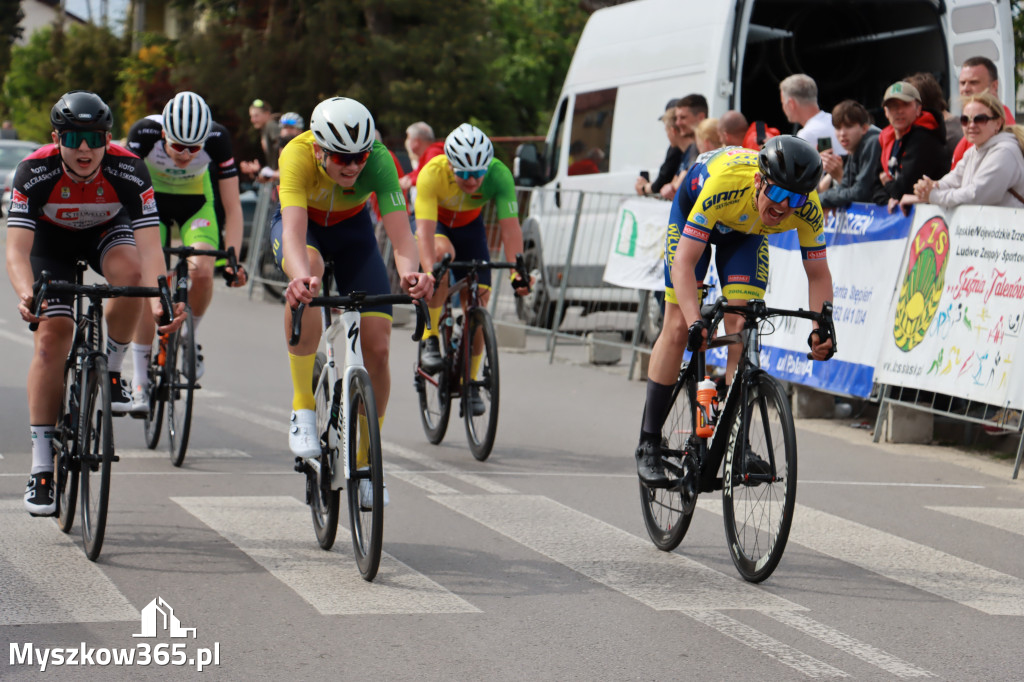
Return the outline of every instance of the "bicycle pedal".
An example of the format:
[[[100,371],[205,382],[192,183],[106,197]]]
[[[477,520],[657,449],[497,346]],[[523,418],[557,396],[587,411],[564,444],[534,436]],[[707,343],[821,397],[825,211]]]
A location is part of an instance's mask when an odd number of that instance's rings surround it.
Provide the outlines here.
[[[301,473],[307,473],[310,468],[308,464],[302,456],[296,456],[295,458],[294,471]]]
[[[119,456],[115,454],[113,454],[112,456],[111,454],[110,461],[113,462],[119,462]]]

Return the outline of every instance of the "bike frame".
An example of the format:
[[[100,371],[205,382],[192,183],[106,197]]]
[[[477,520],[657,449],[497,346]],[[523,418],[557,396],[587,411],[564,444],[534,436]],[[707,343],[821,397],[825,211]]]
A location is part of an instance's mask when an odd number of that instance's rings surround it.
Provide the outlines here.
[[[329,307],[321,307],[321,312],[327,371],[330,379],[332,415],[328,428],[328,443],[338,443],[339,422],[347,425],[352,416],[347,413],[349,402],[351,377],[361,369],[365,370],[360,340],[360,312],[356,310],[345,310],[332,321]],[[351,459],[349,451],[350,445],[348,428],[342,428],[340,436],[341,448],[337,450],[331,448],[332,453],[344,453],[344,466],[339,468],[336,461],[332,461],[332,490],[339,490],[350,477]],[[338,391],[339,372],[336,360],[335,339],[343,330],[347,330],[346,337],[349,341],[346,347],[343,372],[341,376],[342,390]]]

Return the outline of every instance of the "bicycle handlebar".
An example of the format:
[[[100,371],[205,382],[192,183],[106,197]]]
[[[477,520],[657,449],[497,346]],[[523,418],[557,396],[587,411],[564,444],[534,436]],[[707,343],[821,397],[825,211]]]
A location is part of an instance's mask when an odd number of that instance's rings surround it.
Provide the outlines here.
[[[526,269],[523,254],[517,254],[514,263],[508,262],[474,260],[466,261],[453,261],[451,254],[446,253],[439,262],[435,263],[433,267],[433,273],[435,281],[439,279],[449,270],[453,268],[464,268],[473,271],[481,269],[508,269],[515,270],[520,277],[512,282],[513,287],[519,289],[529,289],[529,277]]]
[[[768,307],[763,300],[755,299],[742,306],[729,305],[726,297],[720,296],[715,302],[701,307],[701,315],[710,330],[715,330],[725,314],[738,314],[751,322],[772,317],[783,316],[801,318],[817,322],[819,326],[816,330],[822,343],[828,339],[832,340],[831,358],[838,349],[833,317],[833,305],[831,301],[823,301],[821,313],[800,308],[795,310]],[[808,353],[806,358],[813,359],[812,355]]]
[[[219,258],[224,258],[228,260],[227,267],[231,269],[231,274],[226,269],[222,271],[222,275],[227,285],[231,284],[238,278],[239,266],[233,245],[226,250],[206,249],[200,249],[190,246],[180,246],[178,247],[163,247],[164,253],[168,255],[178,255],[182,258],[187,258],[194,255]]]
[[[113,286],[106,284],[89,285],[52,280],[51,272],[44,270],[33,284],[33,296],[28,306],[36,318],[40,317],[47,293],[71,293],[77,295],[84,295],[92,299],[124,297],[160,298],[163,311],[160,321],[161,326],[168,324],[173,320],[171,297],[166,275],[158,276],[158,287],[124,286]],[[38,329],[38,322],[31,322],[28,327],[34,332]]]
[[[391,294],[369,295],[364,292],[352,292],[342,296],[322,296],[314,297],[308,305],[313,306],[339,308],[350,310],[359,310],[369,306],[387,304],[401,304],[414,303],[416,316],[416,327],[411,340],[418,342],[422,337],[424,330],[430,328],[430,324],[427,303],[424,299],[414,299],[406,294]],[[302,315],[307,304],[301,303],[296,307],[292,309],[292,327],[289,345],[296,346],[301,336],[301,325]]]

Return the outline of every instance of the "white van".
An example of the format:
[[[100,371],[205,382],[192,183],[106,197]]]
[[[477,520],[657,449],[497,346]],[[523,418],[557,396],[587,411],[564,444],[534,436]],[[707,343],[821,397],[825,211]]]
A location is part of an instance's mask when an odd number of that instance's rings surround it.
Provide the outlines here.
[[[652,0],[637,0],[594,12],[582,32],[553,115],[543,154],[528,144],[518,151],[514,172],[519,186],[544,188],[533,195],[523,227],[529,266],[540,278],[536,292],[519,311],[527,324],[550,325],[553,318],[552,304],[565,273],[572,217],[577,207],[573,191],[629,194],[641,170],[656,176],[668,146],[660,117],[668,100],[694,93],[705,95],[713,118],[732,108],[742,111],[749,121],[762,120],[786,133],[794,130],[782,113],[777,84],[789,74],[805,72],[817,80],[820,106],[827,111],[844,98],[852,98],[866,105],[880,126],[887,124],[881,109],[881,96],[888,84],[919,71],[932,72],[946,90],[952,111],[958,111],[958,66],[970,56],[989,56],[999,69],[1001,100],[1015,107],[1013,39],[1009,0]],[[598,307],[611,293],[600,283],[614,228],[614,210],[600,220],[610,202],[584,200],[585,239],[603,243],[572,259],[565,304]],[[570,175],[570,154],[598,148],[596,173]]]

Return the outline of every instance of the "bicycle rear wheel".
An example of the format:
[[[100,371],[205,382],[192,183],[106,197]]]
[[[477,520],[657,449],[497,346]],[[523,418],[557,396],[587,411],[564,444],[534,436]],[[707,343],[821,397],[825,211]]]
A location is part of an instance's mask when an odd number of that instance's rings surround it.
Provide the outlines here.
[[[159,443],[163,421],[164,405],[167,398],[168,384],[165,371],[168,342],[163,340],[158,334],[154,351],[147,371],[149,380],[148,392],[149,396],[149,409],[144,419],[144,433],[146,446],[150,449],[155,449]]]
[[[733,562],[742,577],[751,582],[761,582],[770,576],[777,566],[783,554],[794,514],[797,480],[797,453],[795,428],[786,394],[779,382],[767,374],[759,373],[745,395],[744,405],[747,416],[747,439],[738,438],[729,444],[724,473],[723,508],[726,534]],[[774,477],[748,473],[744,460],[747,451],[774,465]]]
[[[462,410],[470,448],[476,460],[483,461],[488,458],[493,447],[497,428],[500,390],[497,341],[492,321],[485,308],[474,308],[468,317],[465,332],[466,353],[463,362],[463,373]],[[473,349],[477,342],[478,332],[482,339],[482,360],[476,378],[471,374]]]
[[[382,548],[383,514],[383,502],[384,490],[380,436],[374,397],[368,374],[363,370],[353,372],[349,389],[348,423],[344,425],[348,433],[350,465],[350,478],[348,482],[348,497],[351,532],[357,564],[364,580],[372,581],[378,571]],[[367,440],[361,447],[367,451],[368,461],[363,467],[358,467],[357,456],[361,444],[360,439]],[[360,492],[364,481],[368,481],[372,494],[372,504],[367,504]],[[365,418],[366,434],[360,434],[359,421]]]
[[[340,504],[340,491],[331,489],[332,473],[332,462],[337,462],[337,444],[332,445],[326,440],[332,409],[331,395],[330,374],[326,369],[326,356],[317,352],[314,365],[314,392],[316,403],[316,432],[321,444],[321,455],[314,476],[307,476],[307,500],[310,506],[314,530],[320,547],[325,550],[331,549],[336,538]]]
[[[64,394],[57,423],[57,431],[53,438],[55,496],[57,503],[57,513],[56,522],[62,532],[67,533],[71,530],[74,521],[79,481],[78,463],[74,456],[81,397],[81,391],[76,381],[74,360],[69,358],[65,368],[64,381]]]
[[[668,488],[649,488],[640,481],[639,488],[644,521],[649,535],[656,547],[664,551],[671,551],[679,545],[687,532],[693,513],[692,502],[687,506],[679,480],[684,466],[683,458],[676,456],[666,456],[666,473],[672,483]],[[662,429],[662,447],[674,453],[681,453],[694,433],[696,426],[695,398],[696,394],[696,384],[693,376],[687,375],[685,379],[677,381],[668,416]],[[685,466],[692,466],[692,461],[686,461]]]
[[[108,373],[106,357],[95,356],[89,360],[84,375],[79,429],[78,450],[80,465],[80,482],[82,529],[84,546],[87,557],[94,562],[99,555],[104,539],[108,505],[111,468],[114,452],[111,411],[110,378]]]
[[[180,468],[186,454],[190,431],[194,390],[196,381],[195,374],[196,349],[193,327],[193,316],[191,310],[186,307],[186,318],[178,332],[171,336],[168,349],[168,375],[171,380],[167,400],[167,414],[171,464]]]
[[[414,384],[418,395],[420,418],[427,439],[432,444],[440,443],[445,435],[451,413],[451,360],[449,356],[451,352],[451,327],[444,324],[446,319],[442,318],[439,325],[439,344],[444,361],[441,369],[435,375],[429,375],[420,368],[418,360],[414,368]]]

